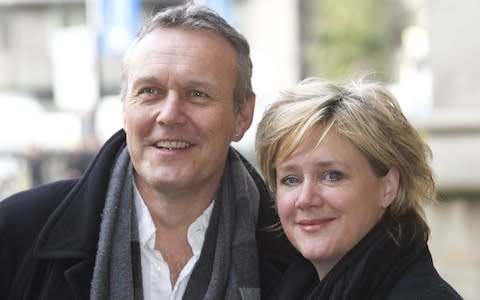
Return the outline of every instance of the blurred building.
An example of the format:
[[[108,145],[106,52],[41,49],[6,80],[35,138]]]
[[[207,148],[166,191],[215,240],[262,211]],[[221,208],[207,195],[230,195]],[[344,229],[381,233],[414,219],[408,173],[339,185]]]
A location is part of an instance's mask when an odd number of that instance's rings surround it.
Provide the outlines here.
[[[133,2],[126,1],[38,0],[0,0],[0,71],[0,89],[22,90],[30,92],[43,101],[50,101],[53,97],[52,80],[54,76],[52,66],[53,61],[51,45],[51,40],[59,30],[80,26],[85,26],[89,29],[96,30],[92,26],[96,24],[95,18],[100,18],[91,11],[101,7],[101,3],[118,2]],[[106,55],[99,60],[100,65],[97,66],[100,72],[101,94],[117,93],[120,76],[119,60],[120,54],[116,55]],[[185,2],[180,0],[165,0],[159,1],[149,0],[139,1],[141,18],[167,6]],[[82,47],[80,40],[76,46]]]
[[[87,166],[92,155],[103,141],[122,126],[120,101],[117,96],[119,91],[121,56],[124,49],[139,29],[142,19],[165,7],[186,2],[179,0],[126,0],[122,1],[110,0],[0,0],[0,105],[0,167],[9,168],[13,165],[19,166],[15,172],[4,172],[0,174],[1,196],[43,182],[75,176]]]

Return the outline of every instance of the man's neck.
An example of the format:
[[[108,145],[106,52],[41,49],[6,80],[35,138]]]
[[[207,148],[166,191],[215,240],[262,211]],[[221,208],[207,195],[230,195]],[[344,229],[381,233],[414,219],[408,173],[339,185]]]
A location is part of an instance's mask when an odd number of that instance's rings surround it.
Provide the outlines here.
[[[183,200],[181,199],[167,200],[159,198],[152,199],[141,194],[145,204],[149,211],[153,221],[157,229],[163,228],[163,229],[172,231],[179,230],[182,228],[186,228],[198,218],[209,205],[213,199],[213,195],[206,198],[187,199]]]
[[[171,230],[158,227],[155,236],[155,249],[159,251],[165,261],[168,265],[170,274],[170,281],[173,288],[181,271],[193,255],[192,249],[187,239],[187,234],[188,228],[176,228],[176,230]]]
[[[155,240],[155,249],[158,250],[169,267],[171,284],[174,286],[181,271],[192,256],[193,253],[187,237],[189,227],[207,208],[211,203],[214,197],[214,190],[209,196],[200,197],[201,195],[192,196],[186,199],[178,196],[174,198],[166,197],[162,194],[155,193],[150,189],[142,189],[139,185],[137,188],[143,201],[149,212],[156,229]]]

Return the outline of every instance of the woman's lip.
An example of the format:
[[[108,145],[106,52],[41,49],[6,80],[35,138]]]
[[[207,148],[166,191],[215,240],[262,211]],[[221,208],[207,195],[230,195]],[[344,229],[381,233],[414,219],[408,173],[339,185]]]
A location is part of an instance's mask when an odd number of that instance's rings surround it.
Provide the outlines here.
[[[304,231],[311,232],[317,231],[321,229],[322,229],[330,224],[330,222],[334,220],[334,218],[322,218],[320,219],[307,219],[301,220],[297,223]]]
[[[318,218],[314,219],[305,219],[298,221],[298,224],[303,225],[316,225],[325,223],[330,221],[334,219],[332,218]]]

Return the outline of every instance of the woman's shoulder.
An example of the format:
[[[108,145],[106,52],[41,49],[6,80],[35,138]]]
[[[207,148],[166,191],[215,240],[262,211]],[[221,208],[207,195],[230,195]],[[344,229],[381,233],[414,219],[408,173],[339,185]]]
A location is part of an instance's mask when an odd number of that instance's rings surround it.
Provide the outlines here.
[[[428,251],[423,255],[414,263],[409,267],[404,275],[394,286],[386,299],[389,300],[412,299],[431,300],[450,300],[463,299],[448,282],[443,279],[434,267],[430,253]]]

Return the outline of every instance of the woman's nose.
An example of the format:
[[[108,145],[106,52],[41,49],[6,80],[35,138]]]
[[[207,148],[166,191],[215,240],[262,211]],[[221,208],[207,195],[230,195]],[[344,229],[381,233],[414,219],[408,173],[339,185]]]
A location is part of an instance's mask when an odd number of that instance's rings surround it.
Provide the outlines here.
[[[297,199],[295,203],[295,207],[301,209],[305,209],[316,206],[320,206],[322,203],[320,191],[320,187],[313,182],[307,180],[302,183],[300,192]]]

